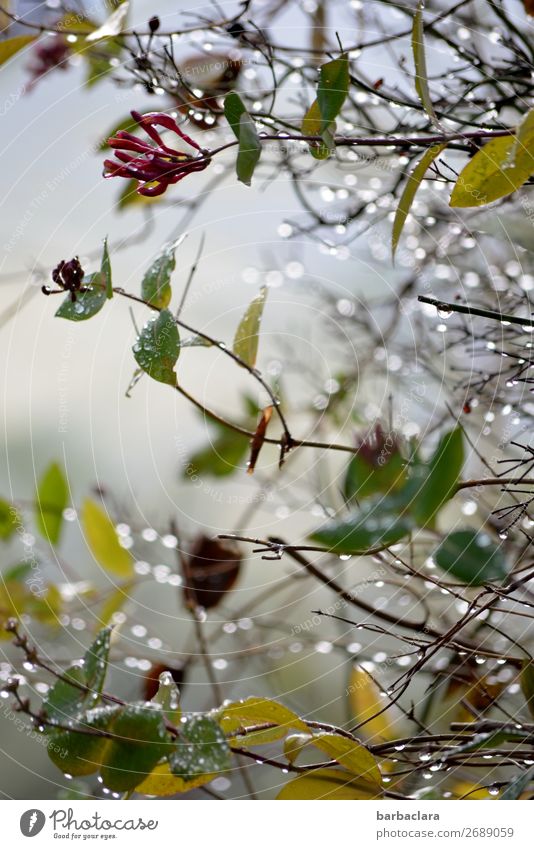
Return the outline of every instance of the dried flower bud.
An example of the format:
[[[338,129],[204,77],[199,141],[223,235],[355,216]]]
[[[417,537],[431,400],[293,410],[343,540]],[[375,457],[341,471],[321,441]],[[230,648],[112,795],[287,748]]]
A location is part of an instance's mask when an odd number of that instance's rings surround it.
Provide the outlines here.
[[[81,291],[84,271],[80,264],[78,256],[68,261],[62,260],[52,272],[52,278],[55,284],[61,288],[71,293],[72,300],[75,301],[77,292]]]
[[[160,20],[158,16],[152,16],[148,22],[148,25],[151,33],[153,34],[159,29],[160,25]]]

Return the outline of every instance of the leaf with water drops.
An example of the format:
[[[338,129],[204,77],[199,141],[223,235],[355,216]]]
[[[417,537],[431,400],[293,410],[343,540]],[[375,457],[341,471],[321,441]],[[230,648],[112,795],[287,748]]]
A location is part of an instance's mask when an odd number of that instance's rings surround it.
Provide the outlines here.
[[[461,428],[457,427],[443,436],[428,465],[418,465],[413,468],[413,487],[415,487],[418,476],[420,481],[410,511],[420,526],[432,525],[436,516],[443,506],[456,492],[456,486],[459,481],[464,461],[463,437]]]
[[[100,271],[84,276],[82,283],[83,291],[76,293],[76,298],[73,302],[69,294],[65,299],[54,315],[66,319],[73,321],[82,321],[90,319],[102,309],[108,296],[107,287],[107,279]]]
[[[58,462],[50,464],[38,483],[35,499],[35,511],[36,525],[40,533],[53,544],[57,544],[60,538],[63,521],[63,512],[68,503],[68,486],[63,472]]]
[[[62,723],[75,717],[83,707],[93,707],[100,697],[106,675],[110,643],[111,628],[105,628],[100,631],[90,647],[86,651],[83,660],[79,663],[72,666],[64,673],[63,680],[59,678],[49,692],[43,705],[48,717]]]
[[[375,759],[365,746],[359,742],[339,734],[327,732],[322,732],[314,735],[311,744],[325,753],[355,776],[370,784],[380,788],[383,780]]]
[[[87,498],[83,505],[81,519],[82,526],[85,538],[96,560],[107,571],[117,576],[128,578],[133,574],[133,560],[130,552],[121,545],[115,528],[109,517],[100,506]]]
[[[259,341],[259,333],[262,316],[267,294],[267,287],[263,286],[254,300],[251,302],[239,324],[235,334],[233,345],[233,352],[250,367],[255,367],[257,356]]]
[[[144,781],[161,759],[168,754],[172,746],[168,733],[165,727],[163,714],[150,703],[134,703],[124,706],[114,719],[110,728],[113,736],[105,750],[100,775],[105,787],[115,791],[127,791],[135,788]]]
[[[181,715],[180,702],[180,692],[172,676],[171,672],[166,670],[159,675],[159,683],[157,692],[151,700],[151,702],[161,707],[168,721],[176,725],[180,720]]]
[[[136,789],[137,793],[149,796],[162,797],[166,797],[181,793],[185,793],[192,789],[209,783],[216,777],[216,773],[209,773],[198,775],[193,778],[186,780],[173,774],[170,767],[169,763],[165,762],[157,765],[151,773]]]
[[[164,247],[155,259],[143,277],[141,289],[142,298],[153,306],[159,309],[163,309],[167,307],[170,302],[172,296],[172,292],[170,283],[171,277],[176,265],[175,252],[180,240]]]
[[[49,739],[47,746],[48,755],[54,764],[64,773],[74,776],[90,775],[96,772],[102,763],[109,740],[107,735],[114,719],[121,711],[121,705],[102,706],[88,710],[72,722],[72,730],[55,731]],[[65,718],[58,717],[58,722],[66,724]]]
[[[377,785],[355,777],[350,772],[336,769],[320,769],[306,772],[288,782],[277,795],[276,800],[366,800],[382,798],[383,793]]]
[[[230,749],[224,733],[219,724],[213,718],[206,716],[190,716],[180,726],[180,734],[176,744],[176,750],[168,757],[172,773],[187,781],[204,774],[219,773],[228,769],[230,765]]]
[[[477,531],[473,529],[468,529],[447,534],[433,555],[435,561],[440,568],[467,584],[473,586],[480,586],[490,582],[501,582],[508,575],[508,569],[505,557],[501,547],[494,544],[487,533]]]
[[[403,501],[409,501],[403,489],[399,494],[369,499],[362,510],[356,510],[347,518],[331,520],[310,535],[312,540],[326,547],[331,551],[340,555],[364,553],[372,549],[385,547],[396,543],[410,532],[414,526],[414,522],[407,512],[407,508]]]
[[[172,313],[165,308],[157,316],[153,316],[144,326],[133,348],[134,357],[139,366],[153,379],[172,386],[176,385],[176,375],[174,368],[180,352],[180,341],[178,329]]]
[[[317,92],[317,101],[321,118],[320,133],[324,133],[336,118],[340,112],[348,93],[350,81],[349,62],[347,54],[343,54],[338,58],[323,65],[320,70],[319,81]]]
[[[522,186],[534,172],[534,155],[531,149],[524,147],[518,151],[516,136],[510,135],[489,140],[472,158],[460,173],[452,192],[449,206],[462,208],[483,206],[512,193]],[[513,156],[517,151],[518,154],[514,162]]]
[[[254,726],[266,724],[272,724],[288,730],[293,729],[307,733],[309,729],[305,722],[301,719],[291,710],[279,702],[269,699],[257,697],[250,698],[228,704],[218,709],[217,716],[222,729],[228,734]]]
[[[304,116],[301,127],[301,131],[304,136],[314,136],[321,137],[321,141],[312,141],[308,142],[310,152],[313,157],[319,160],[327,159],[331,152],[335,147],[333,141],[336,125],[333,121],[324,132],[321,131],[322,121],[318,102],[317,98],[311,105]]]
[[[446,147],[446,144],[431,146],[424,154],[409,177],[402,194],[399,200],[394,220],[392,234],[392,258],[394,258],[403,228],[417,191],[428,169],[432,163]]]
[[[254,172],[260,158],[262,149],[260,140],[253,120],[249,114],[246,112],[240,116],[239,133],[239,146],[236,164],[236,171],[238,180],[248,186],[250,186]]]

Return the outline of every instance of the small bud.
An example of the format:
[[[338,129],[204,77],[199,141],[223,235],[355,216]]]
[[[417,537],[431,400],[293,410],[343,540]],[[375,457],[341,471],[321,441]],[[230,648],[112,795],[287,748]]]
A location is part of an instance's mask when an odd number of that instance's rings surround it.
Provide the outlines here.
[[[153,34],[159,29],[160,25],[160,20],[158,16],[152,16],[148,22],[148,25],[151,33]]]

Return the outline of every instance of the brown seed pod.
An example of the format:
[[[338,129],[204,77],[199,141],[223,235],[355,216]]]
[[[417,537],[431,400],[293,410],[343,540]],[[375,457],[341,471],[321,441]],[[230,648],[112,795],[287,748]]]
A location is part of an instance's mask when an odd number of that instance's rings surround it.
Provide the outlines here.
[[[219,604],[226,594],[234,585],[238,577],[241,565],[241,553],[238,547],[232,543],[201,535],[193,543],[187,564],[187,584],[184,588],[185,603],[198,605],[206,609],[212,608]]]

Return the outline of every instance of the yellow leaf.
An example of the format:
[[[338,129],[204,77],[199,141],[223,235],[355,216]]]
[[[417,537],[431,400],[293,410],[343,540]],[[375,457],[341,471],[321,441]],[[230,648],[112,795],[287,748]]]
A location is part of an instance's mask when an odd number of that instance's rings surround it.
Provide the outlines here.
[[[329,769],[321,769],[307,772],[288,782],[277,795],[277,800],[367,800],[381,798],[383,793],[375,784],[356,779],[349,773],[341,770]]]
[[[119,611],[130,598],[129,592],[133,585],[133,582],[128,582],[111,593],[102,605],[98,618],[101,627],[110,623],[115,613]]]
[[[302,122],[301,131],[304,136],[321,136],[321,132],[322,120],[319,105],[316,99],[308,110]],[[317,159],[324,159],[328,158],[330,151],[328,145],[323,141],[309,142],[309,148],[312,155]],[[335,122],[332,122],[331,129],[335,129]]]
[[[201,775],[189,780],[185,780],[171,773],[168,763],[164,763],[158,765],[142,783],[136,787],[135,793],[150,796],[170,796],[181,793],[185,793],[192,789],[206,784],[213,780],[216,776],[215,774]]]
[[[352,713],[358,724],[370,720],[358,731],[368,739],[386,741],[394,739],[395,734],[387,712],[376,714],[386,706],[387,702],[384,698],[380,696],[380,692],[370,676],[363,669],[352,669],[348,691]]]
[[[36,40],[36,36],[32,35],[20,35],[0,42],[0,65],[4,64],[8,60],[26,46]]]
[[[483,206],[514,192],[534,173],[534,155],[523,145],[522,149],[517,149],[517,140],[515,136],[506,136],[493,139],[477,152],[460,173],[451,195],[450,206],[462,208]]]
[[[259,333],[262,315],[267,295],[267,288],[263,285],[259,294],[249,305],[237,328],[233,344],[233,352],[250,367],[255,368],[259,341]]]
[[[497,800],[501,794],[502,790],[501,789],[497,795],[490,794],[487,787],[481,787],[478,785],[467,781],[463,781],[455,784],[452,789],[452,792],[455,799],[470,800]]]
[[[133,572],[133,560],[131,554],[121,546],[113,524],[105,512],[96,504],[87,498],[82,507],[82,526],[88,544],[95,558],[105,570],[121,577],[130,577]]]
[[[306,732],[309,730],[306,724],[292,711],[276,701],[257,697],[253,697],[225,705],[216,712],[217,718],[221,727],[226,734],[231,734],[241,729],[266,724],[273,724],[287,729],[292,728]]]
[[[408,214],[412,205],[416,192],[420,185],[429,167],[446,146],[444,143],[443,145],[435,145],[428,149],[418,163],[409,177],[398,204],[393,225],[392,242],[392,257],[394,258],[398,243]]]
[[[427,114],[434,124],[440,126],[435,113],[429,91],[424,40],[424,21],[423,16],[424,4],[424,0],[420,0],[414,18],[412,32],[412,48],[415,70],[415,87],[420,100]]]
[[[382,782],[382,777],[374,756],[360,743],[338,734],[328,732],[315,735],[311,743],[348,770],[355,776],[363,779],[367,783],[380,786]]]

